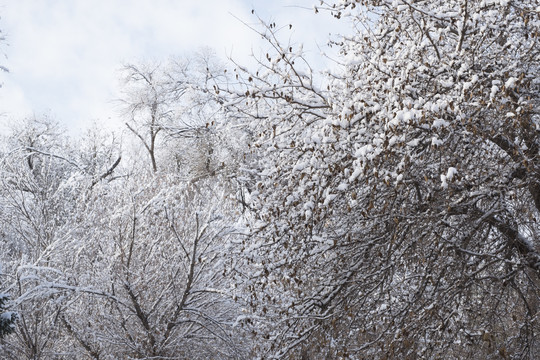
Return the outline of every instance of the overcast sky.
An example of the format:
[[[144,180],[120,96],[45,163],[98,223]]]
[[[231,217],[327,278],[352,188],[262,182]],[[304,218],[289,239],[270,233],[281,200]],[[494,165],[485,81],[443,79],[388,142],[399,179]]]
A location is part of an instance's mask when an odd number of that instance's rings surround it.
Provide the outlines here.
[[[218,56],[225,58],[230,55],[242,62],[247,60],[252,48],[256,51],[262,46],[259,37],[236,18],[255,25],[256,19],[250,12],[254,8],[261,18],[281,24],[293,23],[293,37],[315,56],[319,52],[317,45],[324,46],[330,33],[340,25],[327,14],[314,15],[313,6],[316,0],[52,0],[0,0],[0,28],[6,39],[0,49],[5,57],[0,58],[0,64],[9,68],[10,72],[1,74],[0,105],[0,123],[6,124],[10,119],[36,115],[48,114],[57,119],[71,132],[78,133],[96,119],[118,124],[118,113],[111,101],[118,96],[118,70],[123,63],[146,59],[163,59],[176,54],[188,54],[204,46],[212,47]]]

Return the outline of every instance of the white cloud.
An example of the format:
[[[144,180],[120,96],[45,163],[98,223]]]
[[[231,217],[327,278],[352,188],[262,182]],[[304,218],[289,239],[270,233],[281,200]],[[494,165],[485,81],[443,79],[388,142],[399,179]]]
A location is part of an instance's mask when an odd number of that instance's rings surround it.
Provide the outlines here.
[[[0,0],[1,17],[0,28],[7,37],[8,46],[2,48],[8,57],[5,62],[11,73],[0,75],[4,86],[0,91],[0,113],[7,113],[14,117],[50,111],[72,131],[77,132],[94,119],[115,119],[118,115],[109,100],[116,96],[117,69],[125,62],[147,59],[161,59],[172,55],[192,52],[203,46],[213,47],[217,54],[224,57],[230,54],[241,61],[246,61],[251,49],[261,46],[259,37],[233,16],[243,19],[252,25],[257,22],[250,12],[254,7],[262,17],[282,24],[293,23],[292,35],[308,42],[324,45],[328,28],[320,25],[332,20],[327,16],[314,16],[312,11],[287,5],[300,3],[311,9],[312,0],[269,1],[213,0],[200,1],[176,0],[66,0]]]

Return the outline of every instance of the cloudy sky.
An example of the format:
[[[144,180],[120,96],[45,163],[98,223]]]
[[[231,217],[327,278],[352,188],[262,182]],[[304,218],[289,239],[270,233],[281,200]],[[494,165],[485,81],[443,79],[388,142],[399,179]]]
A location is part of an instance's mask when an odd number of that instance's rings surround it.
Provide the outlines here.
[[[293,23],[293,40],[304,43],[304,48],[316,57],[320,51],[316,45],[324,46],[330,32],[335,32],[340,25],[327,14],[314,15],[313,6],[315,0],[61,0],[0,0],[0,29],[6,39],[0,47],[1,54],[0,64],[9,68],[10,72],[0,74],[0,129],[13,119],[29,116],[47,114],[59,120],[70,132],[78,133],[94,120],[118,123],[119,114],[111,100],[118,98],[118,70],[122,64],[147,59],[163,59],[176,54],[187,54],[205,46],[213,48],[219,57],[231,56],[241,62],[247,61],[252,48],[256,51],[262,46],[260,38],[242,23],[256,24],[257,20],[250,12],[254,8],[261,18],[281,24]]]

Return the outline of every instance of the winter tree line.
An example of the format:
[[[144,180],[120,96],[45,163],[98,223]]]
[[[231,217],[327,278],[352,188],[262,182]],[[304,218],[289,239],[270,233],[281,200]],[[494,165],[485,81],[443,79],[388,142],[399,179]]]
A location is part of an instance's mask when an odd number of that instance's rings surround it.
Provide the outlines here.
[[[350,24],[350,32],[333,37],[329,43],[340,50],[329,71],[317,72],[291,37],[289,24],[264,24],[254,30],[266,39],[269,50],[253,69],[203,53],[164,62],[125,65],[122,72],[124,95],[120,101],[126,129],[120,134],[93,127],[77,140],[67,137],[54,121],[45,116],[21,121],[3,141],[0,156],[0,352],[3,359],[532,359],[540,358],[540,3],[536,0],[342,0],[316,3],[317,16],[332,16]]]

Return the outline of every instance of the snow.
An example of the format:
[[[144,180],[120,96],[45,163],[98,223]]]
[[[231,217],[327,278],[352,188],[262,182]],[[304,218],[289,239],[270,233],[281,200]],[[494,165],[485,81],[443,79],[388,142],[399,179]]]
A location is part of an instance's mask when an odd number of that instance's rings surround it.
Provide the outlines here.
[[[448,187],[447,179],[446,175],[442,174],[440,176],[441,182],[441,186],[443,189],[447,189]]]
[[[293,171],[301,171],[305,169],[306,168],[306,164],[305,162],[301,162],[297,164],[296,164],[293,169]]]
[[[457,17],[455,34],[436,27],[445,16],[459,17],[451,5],[437,8],[428,3],[415,3],[439,18],[423,24],[424,32],[411,33],[411,39],[392,30],[386,36],[396,42],[372,43],[372,48],[354,52],[365,41],[344,41],[343,50],[358,62],[342,65],[321,89],[299,88],[281,62],[273,75],[283,96],[293,95],[294,101],[272,98],[273,79],[258,89],[254,79],[248,87],[264,93],[262,98],[249,98],[245,105],[231,106],[231,121],[245,122],[249,149],[239,149],[247,155],[217,179],[209,178],[192,185],[202,196],[183,202],[175,198],[193,198],[170,185],[177,182],[166,170],[149,177],[136,174],[111,182],[111,192],[88,203],[81,201],[80,222],[65,221],[67,227],[80,226],[84,236],[69,236],[64,245],[46,248],[60,274],[41,267],[21,267],[16,279],[29,288],[39,285],[34,292],[22,293],[24,302],[52,296],[51,304],[61,306],[84,294],[100,296],[125,306],[126,317],[112,317],[112,329],[119,328],[114,322],[131,317],[130,297],[121,289],[113,299],[108,292],[112,285],[137,290],[137,301],[163,319],[173,307],[185,283],[179,273],[190,268],[197,270],[188,306],[198,311],[200,297],[218,324],[244,327],[241,331],[257,331],[288,346],[295,337],[310,346],[312,320],[331,314],[347,296],[361,294],[360,321],[342,321],[354,336],[368,325],[381,334],[374,342],[401,341],[390,334],[402,334],[392,322],[408,326],[407,308],[419,303],[425,304],[421,326],[431,326],[424,343],[431,343],[430,335],[453,341],[452,334],[436,333],[442,323],[437,315],[452,316],[452,309],[436,308],[436,298],[446,294],[426,276],[443,276],[442,281],[460,279],[452,270],[454,251],[467,238],[483,232],[482,224],[516,220],[517,225],[529,221],[523,213],[502,210],[527,189],[517,188],[518,181],[507,182],[499,169],[508,174],[523,165],[502,151],[490,151],[489,129],[501,132],[517,151],[528,152],[521,132],[511,130],[513,119],[529,111],[530,104],[524,91],[515,96],[524,98],[513,104],[508,96],[521,82],[528,84],[531,74],[518,65],[502,61],[501,69],[488,70],[489,59],[480,51],[471,54],[468,36],[459,55],[455,40],[462,28]],[[498,258],[498,245],[504,245],[493,226],[493,240],[470,242],[460,250],[466,254],[467,275],[493,260],[493,276],[501,276],[506,259]],[[520,247],[535,251],[527,229],[516,228]],[[96,336],[107,337],[107,319],[101,321],[98,314],[92,319]],[[232,182],[215,198],[209,185],[230,178]],[[132,243],[134,256],[129,271],[114,272],[127,268],[122,256]],[[223,223],[206,229],[214,211],[223,212]],[[222,283],[226,285],[223,305],[205,296],[220,292]],[[482,25],[492,26],[481,13],[479,27],[471,21],[464,24],[471,33]],[[396,29],[397,19],[415,12],[392,13],[388,29]],[[440,60],[425,35],[430,33],[441,51]],[[447,322],[454,332],[458,327],[463,307],[456,310],[455,323]],[[364,335],[352,340],[350,348],[363,346]],[[540,116],[531,115],[530,123],[540,127]],[[432,269],[422,263],[445,260]],[[161,296],[163,306],[155,304],[152,293]],[[512,263],[528,259],[515,252]],[[76,262],[77,272],[71,277],[71,259]],[[470,3],[471,17],[478,11],[477,4]],[[231,231],[231,243],[220,234]],[[419,49],[417,43],[423,38],[427,48]],[[473,209],[474,217],[460,214]],[[511,35],[508,41],[519,40],[518,35]],[[493,209],[483,217],[481,209]],[[299,326],[288,330],[293,320]],[[380,59],[370,57],[377,50]],[[140,338],[148,338],[143,328]],[[466,296],[462,304],[471,305]],[[103,271],[94,281],[93,274]],[[268,349],[265,358],[273,355]]]
[[[441,80],[440,82],[441,86],[446,87],[444,88],[449,88],[453,86],[454,85],[453,81],[449,79],[450,80]]]
[[[0,319],[1,319],[6,322],[8,322],[12,320],[12,318],[16,316],[18,314],[15,312],[9,311],[3,312],[5,313],[0,314]]]
[[[414,139],[406,143],[408,147],[414,147],[418,146],[419,142],[420,144],[420,139]]]
[[[334,200],[335,199],[337,195],[335,194],[328,194],[325,199],[324,201],[324,205],[326,206],[330,204],[330,202]]]
[[[349,182],[353,182],[362,172],[362,169],[360,167],[356,167],[353,172],[351,176],[349,178]]]
[[[313,202],[311,201],[309,201],[304,204],[304,209],[309,210],[313,209],[315,206]]]
[[[412,120],[416,118],[416,115],[414,111],[406,111],[403,116],[403,120],[407,123],[408,123]]]
[[[444,144],[444,141],[440,140],[438,137],[434,136],[431,140],[432,146],[436,146],[436,147],[441,145]]]
[[[493,86],[490,94],[490,99],[492,100],[494,99],[496,94],[499,92],[499,88],[497,86]]]
[[[514,89],[516,86],[516,82],[517,84],[518,79],[514,77],[510,77],[506,82],[505,84],[505,88],[508,89]]]
[[[478,75],[475,74],[471,79],[469,82],[465,82],[463,85],[463,91],[467,91],[468,90],[475,85],[478,81]]]
[[[432,128],[438,129],[439,128],[444,127],[448,127],[449,125],[449,124],[446,120],[438,118],[433,121]]]
[[[366,156],[370,151],[371,153],[373,149],[372,145],[368,144],[368,145],[363,146],[356,151],[355,156],[357,158],[362,158]]]
[[[456,168],[454,167],[449,167],[447,171],[446,178],[447,180],[452,181],[455,175],[458,173]]]

